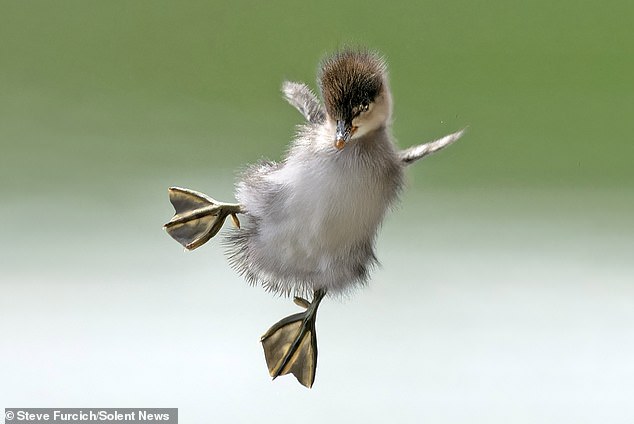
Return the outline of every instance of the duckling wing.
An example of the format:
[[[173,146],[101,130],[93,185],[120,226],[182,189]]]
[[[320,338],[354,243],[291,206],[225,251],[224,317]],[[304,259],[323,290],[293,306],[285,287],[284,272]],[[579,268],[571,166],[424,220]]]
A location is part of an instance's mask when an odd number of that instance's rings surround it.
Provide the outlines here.
[[[439,139],[430,142],[405,149],[399,152],[399,156],[402,162],[406,165],[413,163],[426,156],[436,152],[452,144],[463,136],[467,128],[463,128],[463,129],[454,133],[445,136]]]
[[[324,109],[317,97],[306,84],[295,82],[285,81],[282,86],[282,92],[286,100],[301,113],[308,122],[316,124],[324,123],[326,114]]]

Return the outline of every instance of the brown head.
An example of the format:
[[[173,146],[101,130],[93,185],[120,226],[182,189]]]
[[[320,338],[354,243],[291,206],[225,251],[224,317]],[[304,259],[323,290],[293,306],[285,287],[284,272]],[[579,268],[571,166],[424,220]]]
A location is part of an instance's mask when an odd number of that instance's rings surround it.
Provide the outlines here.
[[[377,54],[367,50],[346,49],[338,52],[322,61],[318,78],[319,84],[329,119],[336,124],[335,145],[338,149],[342,149],[350,138],[359,137],[386,125],[390,117],[391,111],[391,102],[389,90],[387,84],[387,71],[385,61]]]

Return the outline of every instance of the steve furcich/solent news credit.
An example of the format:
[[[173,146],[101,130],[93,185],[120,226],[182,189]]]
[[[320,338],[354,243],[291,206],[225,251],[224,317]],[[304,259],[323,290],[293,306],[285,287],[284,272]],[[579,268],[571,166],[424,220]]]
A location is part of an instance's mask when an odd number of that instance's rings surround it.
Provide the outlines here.
[[[5,424],[19,423],[23,424],[58,423],[70,424],[81,423],[115,423],[119,424],[146,423],[157,423],[178,424],[178,408],[172,408],[5,408]]]

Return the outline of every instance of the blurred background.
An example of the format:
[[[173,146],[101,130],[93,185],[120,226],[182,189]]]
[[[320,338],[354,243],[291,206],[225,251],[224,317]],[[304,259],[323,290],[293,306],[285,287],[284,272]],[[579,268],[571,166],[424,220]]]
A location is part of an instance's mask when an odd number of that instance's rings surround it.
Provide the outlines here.
[[[631,27],[632,1],[364,2],[152,1],[0,1],[0,220],[0,407],[179,407],[182,422],[317,422],[332,421],[398,422],[631,423],[634,418],[634,155],[631,126],[634,113],[634,38]],[[320,356],[315,387],[306,391],[290,375],[270,382],[258,339],[277,320],[298,310],[290,301],[249,286],[228,267],[217,239],[188,254],[160,229],[173,213],[165,190],[171,185],[185,186],[230,202],[236,171],[259,158],[279,159],[302,117],[282,100],[278,89],[285,78],[314,84],[318,59],[346,43],[379,49],[388,59],[395,104],[394,133],[401,147],[428,141],[469,125],[469,133],[454,146],[411,167],[400,207],[387,220],[377,241],[380,266],[367,289],[322,304],[318,326]]]

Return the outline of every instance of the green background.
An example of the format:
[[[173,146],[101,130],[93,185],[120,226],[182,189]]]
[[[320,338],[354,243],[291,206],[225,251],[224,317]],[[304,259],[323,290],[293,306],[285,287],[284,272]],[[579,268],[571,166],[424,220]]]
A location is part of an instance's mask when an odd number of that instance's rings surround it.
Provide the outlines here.
[[[415,169],[432,183],[458,186],[505,184],[537,186],[632,187],[634,176],[631,118],[634,111],[631,76],[634,72],[634,46],[631,28],[632,2],[607,2],[599,6],[589,2],[413,2],[389,4],[371,1],[297,4],[273,2],[37,1],[3,3],[0,30],[2,64],[0,126],[3,148],[1,178],[11,191],[23,184],[42,191],[63,184],[103,184],[105,175],[123,181],[143,175],[189,170],[200,173],[219,166],[230,169],[263,155],[278,158],[300,117],[280,100],[278,90],[283,79],[303,80],[314,86],[316,66],[320,57],[345,43],[366,45],[379,50],[389,59],[395,102],[395,135],[403,147],[470,125],[470,138],[445,161],[429,161],[425,170]]]
[[[634,373],[634,146],[631,127],[634,113],[634,1],[257,2],[77,1],[54,1],[0,1],[0,218],[3,222],[0,243],[0,371],[0,398],[6,406],[83,406],[178,407],[187,422],[285,421],[301,415],[306,422],[341,419],[453,422],[631,422]],[[279,89],[285,79],[314,83],[319,58],[345,44],[374,47],[387,57],[395,106],[393,131],[401,148],[427,141],[468,126],[468,134],[452,147],[408,169],[408,188],[398,209],[387,220],[377,243],[382,264],[369,288],[341,301],[324,303],[319,322],[320,362],[315,389],[306,392],[288,377],[269,383],[257,337],[292,306],[244,283],[226,265],[217,241],[187,255],[160,230],[172,213],[165,188],[178,184],[230,201],[236,170],[263,157],[279,160],[302,117],[282,100]]]

